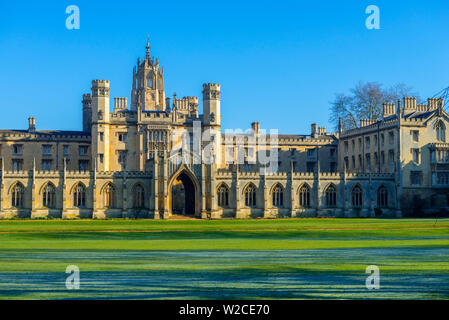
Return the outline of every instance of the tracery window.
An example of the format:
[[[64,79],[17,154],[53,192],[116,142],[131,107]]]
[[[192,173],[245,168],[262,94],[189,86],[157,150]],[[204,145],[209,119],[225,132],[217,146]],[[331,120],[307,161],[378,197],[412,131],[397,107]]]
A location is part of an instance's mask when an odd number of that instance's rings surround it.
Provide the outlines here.
[[[310,206],[310,188],[308,185],[304,185],[300,188],[299,193],[299,205],[304,208],[309,208]]]
[[[19,182],[17,183],[16,183],[12,189],[11,193],[12,197],[12,207],[19,208],[23,208],[24,206],[24,191],[25,189],[23,185]]]
[[[49,208],[55,208],[56,190],[55,186],[53,184],[49,183],[44,187],[42,194],[42,203],[44,207]]]
[[[336,207],[336,189],[334,185],[329,185],[331,186],[328,186],[325,192],[326,206],[329,207]]]
[[[245,190],[245,206],[248,207],[255,207],[256,205],[256,187],[252,184],[251,184],[247,186]]]

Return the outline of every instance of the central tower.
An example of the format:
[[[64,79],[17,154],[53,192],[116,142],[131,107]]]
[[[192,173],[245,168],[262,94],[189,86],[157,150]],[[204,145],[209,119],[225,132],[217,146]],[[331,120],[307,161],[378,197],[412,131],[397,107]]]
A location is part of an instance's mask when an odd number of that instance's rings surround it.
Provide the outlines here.
[[[146,48],[146,54],[145,59],[141,62],[139,57],[137,61],[137,66],[133,68],[133,80],[131,96],[131,110],[136,110],[140,107],[144,111],[165,111],[165,94],[164,87],[163,68],[160,70],[158,58],[154,59],[150,54],[150,46],[148,40]]]

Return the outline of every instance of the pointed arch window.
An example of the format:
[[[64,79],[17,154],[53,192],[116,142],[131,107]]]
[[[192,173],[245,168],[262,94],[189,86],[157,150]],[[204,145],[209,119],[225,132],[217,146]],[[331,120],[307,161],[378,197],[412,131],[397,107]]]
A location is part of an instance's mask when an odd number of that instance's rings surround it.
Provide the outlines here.
[[[86,189],[84,185],[80,183],[79,183],[74,187],[73,196],[73,203],[74,207],[81,208],[85,208],[86,206]]]
[[[48,183],[44,188],[42,194],[42,201],[43,207],[50,208],[55,208],[56,206],[56,190],[55,186],[51,183]]]
[[[435,129],[436,129],[436,133],[437,141],[444,142],[446,141],[445,125],[444,124],[442,121],[439,121],[436,126]]]
[[[25,189],[23,185],[20,182],[15,184],[11,191],[12,199],[12,207],[19,208],[23,208],[24,206],[24,191]]]
[[[134,187],[133,192],[133,207],[136,208],[144,208],[145,206],[145,192],[144,187],[140,184],[138,184]]]
[[[358,185],[352,189],[352,194],[351,192],[352,198],[352,206],[355,207],[361,207],[363,203],[362,198],[363,195],[362,188]]]
[[[104,204],[105,208],[115,208],[116,206],[116,190],[114,186],[110,183],[105,186],[103,191],[104,199]]]
[[[303,185],[299,190],[299,205],[303,208],[309,208],[310,206],[310,187],[307,185]]]
[[[386,187],[384,186],[382,186],[378,188],[377,195],[377,206],[380,208],[384,208],[388,207],[388,191]]]
[[[336,193],[336,188],[334,185],[330,185],[326,190],[325,192],[326,206],[329,207],[336,207],[336,197],[337,191]]]
[[[256,187],[252,184],[250,184],[245,190],[245,206],[248,207],[255,207],[256,205]]]
[[[272,193],[272,203],[273,207],[279,207],[277,208],[283,207],[283,203],[284,197],[283,189],[281,185],[278,184],[273,188]]]
[[[218,206],[225,208],[229,207],[229,190],[227,186],[223,184],[219,186],[219,187],[217,190]]]

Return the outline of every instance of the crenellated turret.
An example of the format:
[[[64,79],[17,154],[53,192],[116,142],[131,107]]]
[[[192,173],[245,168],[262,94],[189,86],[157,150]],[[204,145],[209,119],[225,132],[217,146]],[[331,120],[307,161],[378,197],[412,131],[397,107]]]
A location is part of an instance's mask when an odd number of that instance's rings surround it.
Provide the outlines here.
[[[215,83],[209,83],[207,84],[203,84],[203,110],[204,124],[207,126],[221,126],[220,97],[220,85]]]
[[[92,153],[92,161],[98,171],[109,171],[109,141],[110,137],[109,132],[109,125],[104,125],[110,122],[110,84],[108,80],[92,80],[92,145],[91,149]]]
[[[92,80],[92,122],[96,123],[97,122],[105,122],[109,121],[110,105],[109,106],[110,98],[110,87],[109,80]]]

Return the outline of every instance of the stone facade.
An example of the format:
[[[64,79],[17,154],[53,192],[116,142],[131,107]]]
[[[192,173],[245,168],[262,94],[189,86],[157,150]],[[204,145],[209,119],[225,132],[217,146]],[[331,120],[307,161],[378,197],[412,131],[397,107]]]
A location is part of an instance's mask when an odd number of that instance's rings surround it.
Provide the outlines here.
[[[442,109],[440,100],[430,100],[427,106],[415,105],[413,99],[405,98],[405,107],[386,105],[383,119],[375,123],[363,122],[360,128],[345,132],[329,133],[313,124],[309,135],[284,135],[261,130],[259,122],[253,122],[248,132],[221,132],[221,89],[219,84],[203,84],[202,110],[199,114],[199,97],[165,98],[164,75],[158,60],[151,57],[148,43],[145,58],[134,67],[130,108],[126,97],[114,98],[114,110],[110,111],[110,84],[108,80],[93,80],[91,90],[82,99],[83,131],[77,132],[36,130],[36,120],[30,117],[28,130],[0,130],[0,217],[47,218],[104,218],[119,217],[167,219],[173,214],[183,214],[206,218],[347,217],[373,217],[376,211],[385,216],[399,216],[415,193],[428,196],[434,206],[447,207],[447,186],[446,169],[449,146],[445,141],[448,116]],[[419,150],[419,162],[412,162],[415,149]],[[392,156],[392,160],[381,161],[382,151],[385,157]],[[411,175],[420,182],[417,186],[410,181]]]
[[[399,202],[398,207],[409,213],[417,209],[427,212],[438,212],[449,208],[449,147],[447,130],[449,123],[449,118],[443,107],[445,102],[441,99],[429,98],[426,104],[417,104],[416,98],[405,97],[403,101],[399,101],[395,104],[384,104],[383,117],[380,121],[371,122],[362,120],[359,128],[339,133],[339,156],[340,170],[355,173],[390,173],[395,175]]]

